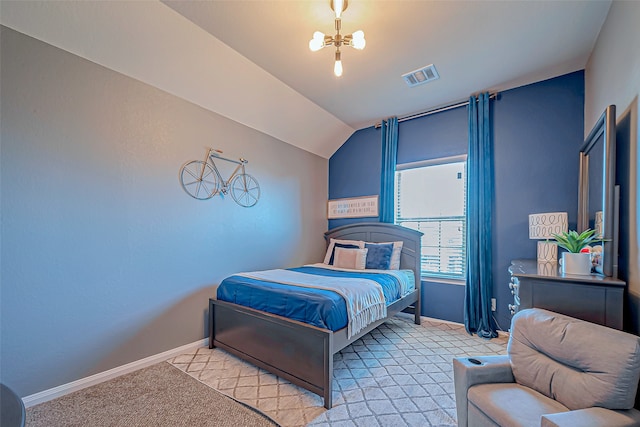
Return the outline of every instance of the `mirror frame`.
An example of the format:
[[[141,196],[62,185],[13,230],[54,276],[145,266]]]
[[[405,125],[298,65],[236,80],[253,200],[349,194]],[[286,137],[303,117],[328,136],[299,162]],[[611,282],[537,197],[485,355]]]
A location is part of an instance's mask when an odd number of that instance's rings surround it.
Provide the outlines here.
[[[602,181],[602,205],[603,237],[607,241],[603,242],[602,265],[602,275],[617,277],[617,240],[618,234],[617,205],[616,201],[618,196],[615,185],[616,135],[616,105],[609,105],[600,117],[589,134],[580,150],[578,209],[578,231],[581,232],[589,228],[589,154],[595,150],[603,150]],[[603,137],[603,144],[598,144],[600,137]]]

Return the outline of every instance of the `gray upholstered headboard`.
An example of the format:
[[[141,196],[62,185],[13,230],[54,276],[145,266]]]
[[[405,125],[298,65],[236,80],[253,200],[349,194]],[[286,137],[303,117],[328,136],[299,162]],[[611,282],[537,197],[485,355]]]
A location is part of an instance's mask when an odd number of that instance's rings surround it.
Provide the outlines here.
[[[419,283],[421,275],[421,238],[423,233],[393,224],[376,222],[362,222],[338,227],[325,232],[325,238],[328,245],[330,238],[352,240],[359,240],[376,243],[382,242],[403,241],[400,264],[400,269],[410,269],[414,271],[416,275],[416,283]]]

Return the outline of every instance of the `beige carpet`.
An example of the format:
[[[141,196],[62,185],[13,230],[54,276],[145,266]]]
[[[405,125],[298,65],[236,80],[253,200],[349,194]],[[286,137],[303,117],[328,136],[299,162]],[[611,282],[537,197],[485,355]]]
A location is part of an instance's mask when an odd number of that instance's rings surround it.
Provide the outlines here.
[[[204,426],[237,427],[243,426],[270,427],[278,425],[262,414],[214,390],[165,362],[152,366],[67,395],[35,406],[27,409],[26,427],[35,427],[80,426],[84,427],[113,426],[129,427],[134,426]]]
[[[468,335],[462,326],[423,319],[422,325],[412,324],[412,316],[398,315],[334,356],[334,407],[327,411],[323,406],[322,398],[218,349],[201,348],[168,361],[206,384],[258,409],[285,427],[317,426],[395,426],[456,426],[455,397],[453,383],[452,359],[457,356],[506,354],[507,337],[488,340]]]

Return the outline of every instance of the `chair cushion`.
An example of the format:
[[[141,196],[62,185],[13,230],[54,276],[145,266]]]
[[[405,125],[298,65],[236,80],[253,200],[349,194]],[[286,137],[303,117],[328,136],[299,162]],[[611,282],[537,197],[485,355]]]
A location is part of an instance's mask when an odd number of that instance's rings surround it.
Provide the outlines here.
[[[490,383],[472,386],[468,391],[469,406],[473,405],[477,409],[482,412],[496,424],[501,426],[520,427],[540,427],[541,415],[553,413],[567,412],[568,408],[557,402],[531,389],[515,383]],[[471,414],[468,423],[473,425]],[[470,414],[475,412],[470,409]]]
[[[516,382],[539,392],[561,403],[572,410],[596,406],[612,409],[632,409],[640,375],[640,337],[588,322],[540,309],[527,309],[519,312],[513,317],[508,349],[513,372]]]

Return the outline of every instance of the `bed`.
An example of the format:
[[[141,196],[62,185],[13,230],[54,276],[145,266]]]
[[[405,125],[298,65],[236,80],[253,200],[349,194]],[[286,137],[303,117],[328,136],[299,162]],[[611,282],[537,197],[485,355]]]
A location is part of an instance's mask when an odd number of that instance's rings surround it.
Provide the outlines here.
[[[415,277],[415,289],[386,306],[386,316],[369,324],[350,337],[347,327],[334,331],[271,313],[237,304],[211,298],[209,306],[209,348],[217,347],[310,391],[323,397],[325,408],[331,409],[332,403],[333,355],[368,333],[402,310],[414,314],[414,322],[420,325],[420,257],[422,233],[392,224],[380,223],[359,223],[335,228],[324,233],[328,245],[331,239],[364,241],[372,243],[402,241],[402,249],[400,253],[399,268],[412,270]]]

